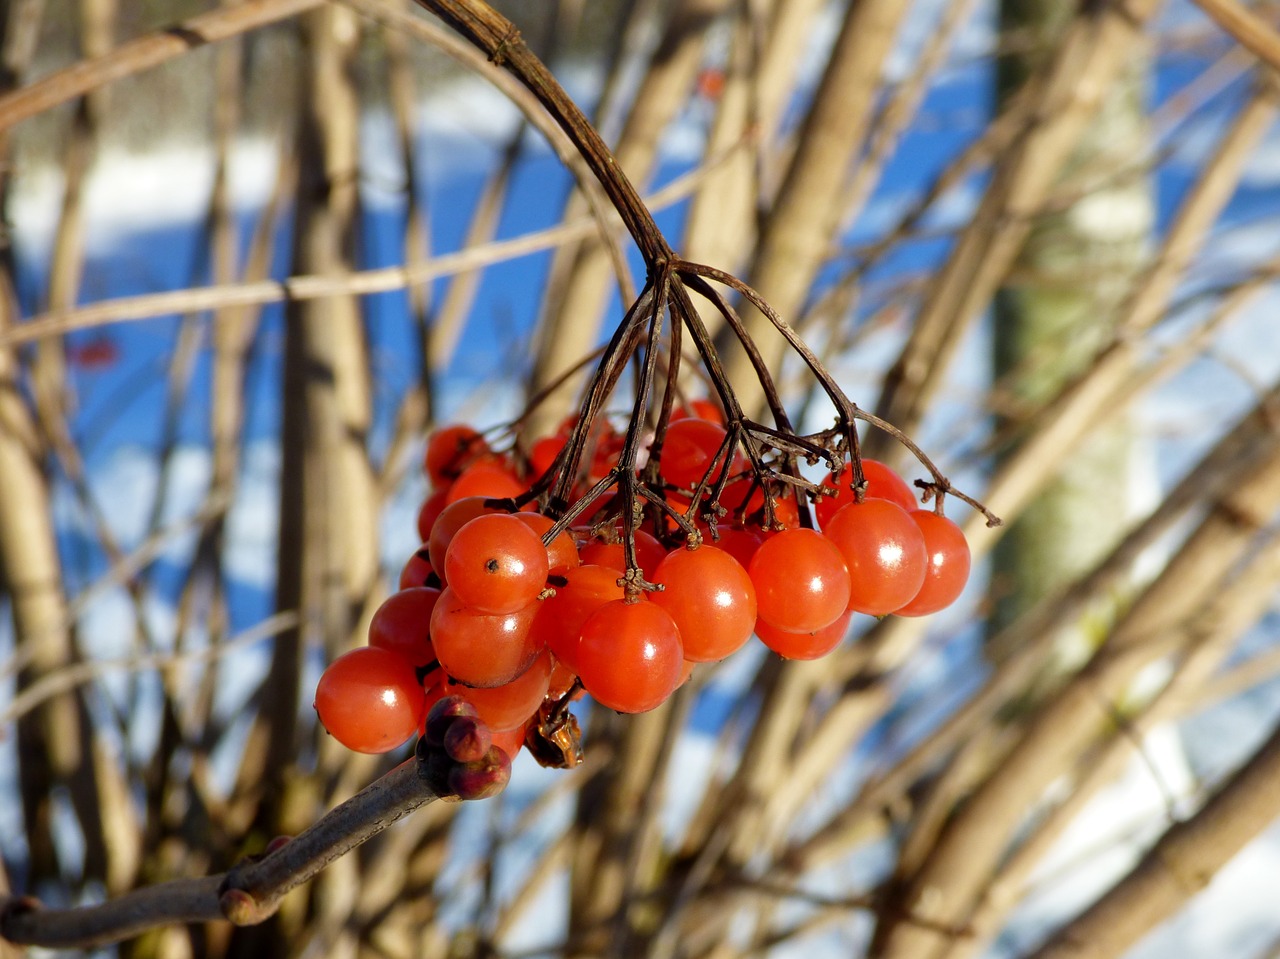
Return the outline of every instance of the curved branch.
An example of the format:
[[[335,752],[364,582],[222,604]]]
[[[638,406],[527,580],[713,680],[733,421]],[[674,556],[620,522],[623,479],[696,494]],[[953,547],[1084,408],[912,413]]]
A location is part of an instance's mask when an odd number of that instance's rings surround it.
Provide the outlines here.
[[[419,4],[439,17],[453,29],[482,50],[495,65],[503,67],[512,74],[541,101],[557,124],[564,130],[614,205],[650,269],[658,262],[672,259],[672,252],[637,192],[596,130],[546,67],[528,48],[515,25],[486,4],[460,0],[416,0]]]

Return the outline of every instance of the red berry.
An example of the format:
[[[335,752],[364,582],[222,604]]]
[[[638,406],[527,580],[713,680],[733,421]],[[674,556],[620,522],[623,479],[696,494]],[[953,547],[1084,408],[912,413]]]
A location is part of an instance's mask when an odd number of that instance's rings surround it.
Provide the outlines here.
[[[433,572],[429,557],[429,548],[424,544],[409,559],[402,568],[398,582],[398,588],[402,590],[407,588],[424,586]]]
[[[598,703],[620,712],[633,713],[648,711],[663,703],[679,685],[684,662],[679,631],[671,617],[657,605],[645,600],[630,602],[624,599],[607,603],[591,615],[582,626],[578,647],[579,675],[586,690]]]
[[[723,427],[703,419],[687,418],[671,422],[662,440],[660,459],[660,472],[666,481],[681,490],[690,490],[700,482],[725,441],[727,434]]]
[[[448,489],[444,488],[433,492],[422,504],[417,519],[417,526],[420,540],[424,543],[428,541],[433,527],[440,514],[448,504]]]
[[[867,483],[865,498],[887,499],[895,503],[905,511],[915,509],[918,505],[912,488],[890,467],[880,461],[863,458],[862,463],[864,477]],[[850,485],[852,481],[852,465],[846,463],[838,475],[829,473],[823,484],[837,490],[836,495],[824,497],[815,503],[815,513],[820,527],[825,531],[831,518],[844,506],[855,502],[855,497]]]
[[[924,581],[927,559],[923,534],[911,516],[895,504],[884,499],[867,499],[861,503],[850,503],[835,514],[827,525],[826,536],[839,548],[849,569],[851,588],[848,608],[854,611],[879,616],[895,611],[911,600],[919,591]]]
[[[655,572],[653,582],[664,587],[662,591],[651,593],[649,599],[669,613],[679,629],[682,640],[684,658],[692,662],[707,662],[722,659],[744,645],[753,632],[757,616],[755,588],[745,569],[727,552],[705,544],[696,549],[677,549],[667,555]]]
[[[779,629],[798,632],[819,630],[833,622],[847,609],[850,587],[848,570],[840,550],[827,538],[813,530],[801,528],[785,530],[767,538],[752,558],[748,572],[756,590],[759,618]]]
[[[370,622],[368,640],[369,646],[393,650],[417,668],[424,666],[436,659],[429,632],[432,611],[441,594],[440,590],[427,587],[411,587],[392,594],[375,612]]]
[[[919,526],[924,538],[928,560],[925,578],[920,590],[912,600],[895,611],[898,616],[920,616],[935,612],[951,604],[962,592],[969,575],[971,563],[970,549],[960,528],[952,521],[931,511],[914,509],[909,515]]]
[[[524,672],[510,682],[497,687],[475,688],[452,684],[446,686],[447,694],[459,696],[474,706],[479,717],[494,733],[523,728],[526,722],[536,713],[548,691],[553,663],[551,652],[544,650]]]
[[[578,657],[577,653],[580,631],[587,618],[605,603],[624,598],[624,589],[618,585],[619,574],[618,570],[591,564],[585,564],[562,572],[566,584],[556,586],[556,594],[538,603],[539,608],[532,628],[534,642],[548,646],[559,661],[574,674],[578,674]]]
[[[536,601],[515,612],[500,614],[483,613],[462,603],[451,589],[445,588],[432,613],[431,634],[437,660],[450,677],[467,685],[479,687],[494,687],[510,682],[529,668],[541,649],[531,634],[530,627],[539,605]]]
[[[494,614],[512,613],[534,601],[545,585],[549,569],[547,552],[537,534],[526,524],[510,514],[491,513],[479,516],[463,525],[450,541],[445,555],[444,578],[460,602],[482,612]]]
[[[810,660],[819,658],[829,653],[841,642],[847,631],[852,615],[852,611],[847,611],[834,622],[820,629],[806,632],[791,632],[780,630],[763,621],[756,622],[756,635],[770,649],[787,659]]]
[[[670,418],[671,422],[689,418],[695,418],[705,420],[716,424],[720,426],[724,426],[724,417],[718,405],[707,398],[694,398],[681,405],[673,410]]]
[[[354,649],[334,660],[325,670],[317,686],[314,704],[321,722],[329,733],[350,749],[366,753],[383,753],[399,747],[417,732],[426,710],[424,693],[412,664],[402,656],[389,650],[370,646]]]
[[[485,506],[485,497],[475,496],[449,503],[439,515],[427,537],[429,561],[433,569],[443,581],[447,581],[445,570],[445,558],[448,546],[458,531],[473,519],[485,514],[503,512]]]
[[[509,468],[496,462],[483,461],[474,463],[463,470],[449,488],[447,499],[450,504],[464,498],[476,496],[495,499],[513,498],[526,491],[526,487]]]
[[[567,528],[557,535],[550,545],[546,546],[549,570],[573,568],[581,564],[577,546],[571,533]],[[555,525],[551,518],[536,512],[519,512],[514,516],[533,530],[541,538]]]
[[[554,464],[557,457],[567,442],[567,437],[559,435],[538,439],[529,450],[529,475],[532,480],[544,475]]]
[[[732,555],[746,569],[765,538],[755,530],[721,524],[717,528],[719,538],[714,540],[706,533],[707,541]]]
[[[442,427],[431,434],[428,439],[424,459],[424,468],[434,488],[439,488],[447,485],[454,480],[468,463],[489,452],[489,447],[479,432],[466,425],[456,424]]]
[[[607,543],[596,541],[583,545],[579,552],[583,563],[605,566],[622,573],[626,571],[625,550],[622,543]],[[667,551],[653,535],[644,530],[635,530],[636,559],[645,578],[651,579],[657,567],[667,555]]]

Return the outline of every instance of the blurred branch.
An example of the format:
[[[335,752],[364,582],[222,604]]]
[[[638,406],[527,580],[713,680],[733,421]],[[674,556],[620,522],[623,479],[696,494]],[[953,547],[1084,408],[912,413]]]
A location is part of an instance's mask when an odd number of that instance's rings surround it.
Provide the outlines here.
[[[1194,0],[1195,4],[1224,30],[1275,70],[1280,70],[1280,36],[1271,25],[1237,0]]]
[[[577,148],[571,138],[538,103],[547,88],[545,82],[541,90],[524,84],[498,67],[503,66],[499,56],[488,62],[480,52],[437,24],[415,15],[408,9],[401,9],[373,0],[340,0],[359,13],[382,24],[403,30],[415,37],[434,46],[467,68],[481,75],[504,95],[544,137],[564,165],[577,180],[597,228],[596,232],[607,253],[625,302],[635,297],[625,256],[616,235],[616,218],[612,215],[600,183],[587,173],[587,156]],[[515,41],[523,47],[518,31],[512,27]],[[546,79],[555,84],[548,72]]]
[[[881,74],[910,5],[899,0],[870,0],[849,4],[831,54],[801,130],[793,158],[762,227],[747,279],[781,316],[791,319],[797,316],[823,263],[843,213],[838,198],[872,119]],[[744,408],[754,415],[764,393],[750,382],[751,361],[746,351],[730,345],[736,337],[722,329],[718,346],[725,354],[725,367],[729,380],[741,382]],[[769,369],[777,371],[787,350],[784,340],[774,334],[771,321],[760,311],[744,305],[743,322],[749,336],[756,341]]]
[[[275,614],[219,644],[198,650],[140,655],[113,660],[101,660],[74,663],[42,677],[15,697],[0,713],[0,723],[8,723],[24,715],[52,697],[115,670],[136,671],[155,669],[163,670],[189,663],[218,660],[238,649],[252,645],[295,625],[298,619],[296,612],[288,611]]]
[[[0,132],[23,120],[117,80],[149,69],[198,47],[245,33],[320,5],[324,0],[246,0],[240,5],[220,8],[152,32],[118,47],[109,54],[76,63],[32,84],[0,98]]]
[[[954,812],[922,864],[898,892],[903,908],[943,923],[966,923],[1020,823],[1042,797],[1048,785],[1074,763],[1097,736],[1101,721],[1112,722],[1118,699],[1142,668],[1173,652],[1168,639],[1221,589],[1225,577],[1280,508],[1280,444],[1270,443],[1261,450],[1254,465],[1236,476],[1235,484],[1211,503],[1207,514],[1161,573],[1135,600],[1086,667],[1029,716],[1014,746],[995,764],[991,773]],[[949,943],[891,923],[881,923],[878,956],[923,959],[943,955]]]
[[[129,322],[171,314],[380,293],[416,287],[439,277],[464,272],[547,250],[571,239],[590,235],[598,226],[596,219],[585,217],[558,226],[433,257],[416,264],[349,272],[341,275],[298,275],[279,280],[258,280],[112,298],[79,307],[43,313],[0,329],[0,348],[112,323]],[[675,180],[646,198],[649,208],[657,211],[686,198],[716,164],[711,164]],[[731,151],[714,161],[724,162]]]
[[[1131,872],[1092,906],[1056,932],[1030,959],[1077,959],[1084,954],[1094,959],[1114,959],[1126,953],[1140,938],[1178,910],[1192,896],[1205,887],[1220,868],[1280,815],[1280,726],[1276,727],[1263,745],[1217,791],[1193,817],[1170,828]]]
[[[1051,62],[1031,84],[1034,88],[1031,120],[1019,128],[1012,142],[999,156],[988,188],[936,277],[917,316],[909,338],[885,380],[875,411],[909,433],[915,430],[938,388],[963,336],[1007,275],[1030,229],[1032,216],[1043,208],[1051,188],[1114,77],[1123,67],[1145,24],[1159,10],[1159,0],[1136,0],[1121,7],[1082,8],[1064,34]],[[872,433],[866,450],[871,457],[889,455],[889,440]]]

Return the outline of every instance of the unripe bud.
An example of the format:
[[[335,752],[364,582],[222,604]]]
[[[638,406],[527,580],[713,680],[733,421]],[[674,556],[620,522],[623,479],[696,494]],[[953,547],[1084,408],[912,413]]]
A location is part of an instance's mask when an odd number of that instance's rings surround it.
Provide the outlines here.
[[[443,747],[447,755],[457,762],[468,763],[483,759],[492,745],[492,736],[487,726],[477,720],[459,716],[455,718],[443,736]]]
[[[509,757],[500,749],[493,746],[482,760],[453,767],[448,774],[447,781],[449,792],[459,800],[476,800],[488,798],[501,792],[509,781],[511,767]]]
[[[464,717],[474,720],[478,718],[475,708],[469,703],[457,696],[446,696],[435,703],[428,714],[424,729],[423,738],[429,746],[438,747],[443,745],[445,736],[457,717]]]

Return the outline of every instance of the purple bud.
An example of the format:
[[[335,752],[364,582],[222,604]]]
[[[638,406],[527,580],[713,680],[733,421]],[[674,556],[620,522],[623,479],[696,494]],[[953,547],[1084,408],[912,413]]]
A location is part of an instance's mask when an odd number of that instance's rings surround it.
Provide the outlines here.
[[[456,718],[465,717],[473,720],[477,718],[476,708],[458,696],[446,696],[433,705],[427,716],[423,737],[430,746],[441,746],[444,742],[444,737]]]
[[[459,800],[478,800],[488,798],[501,792],[509,781],[511,768],[510,760],[502,750],[492,746],[483,759],[454,767],[448,772],[447,783],[449,792]]]
[[[264,850],[264,855],[268,855],[278,850],[291,841],[292,837],[286,835],[282,835],[274,838],[268,842]]]
[[[235,888],[230,888],[222,892],[219,898],[219,907],[224,916],[235,925],[240,926],[251,925],[261,921],[263,917],[259,913],[258,905],[254,897],[244,890]]]
[[[443,746],[446,754],[459,763],[469,763],[483,759],[492,745],[492,736],[487,726],[481,722],[463,717],[457,717],[444,735]]]

